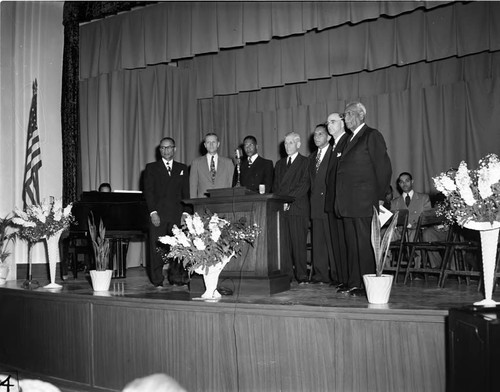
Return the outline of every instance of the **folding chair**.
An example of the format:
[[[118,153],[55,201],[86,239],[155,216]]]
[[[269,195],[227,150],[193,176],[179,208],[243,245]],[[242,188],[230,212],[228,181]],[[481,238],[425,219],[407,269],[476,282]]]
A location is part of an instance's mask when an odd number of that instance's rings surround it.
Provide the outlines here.
[[[429,242],[423,240],[423,233],[425,229],[435,225],[443,224],[445,219],[444,216],[437,216],[435,208],[422,212],[418,220],[415,231],[415,238],[407,243],[407,247],[409,251],[409,259],[405,274],[404,284],[406,284],[411,273],[420,273],[424,274],[424,278],[427,279],[427,274],[435,274],[440,276],[441,272],[441,268],[432,268],[428,263],[428,252],[439,252],[443,255],[441,263],[448,258],[451,250],[452,230],[448,230],[446,241],[439,241]],[[420,256],[420,265],[417,265],[418,256]]]

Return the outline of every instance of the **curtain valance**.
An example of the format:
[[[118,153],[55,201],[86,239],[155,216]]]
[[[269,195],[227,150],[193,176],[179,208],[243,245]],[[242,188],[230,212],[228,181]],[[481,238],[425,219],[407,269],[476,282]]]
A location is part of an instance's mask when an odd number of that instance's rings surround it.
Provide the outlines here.
[[[250,43],[265,42],[269,41],[274,37],[283,37],[300,34],[313,30],[319,31],[335,26],[356,24],[365,20],[376,19],[383,15],[394,16],[420,8],[428,9],[437,7],[448,2],[405,2],[390,1],[386,2],[168,2],[152,5],[80,26],[81,41],[80,50],[80,78],[83,79],[116,70],[145,67],[150,64],[166,63],[180,59],[193,57],[200,54],[215,53],[226,48],[241,47]]]
[[[354,25],[345,25],[321,31],[311,31],[305,34],[247,46],[214,54],[203,55],[179,62],[179,66],[191,68],[197,73],[197,98],[204,98],[272,87],[364,71],[371,71],[392,66],[401,66],[424,61],[430,62],[435,60],[483,52],[500,50],[500,3],[475,2],[466,4],[452,4],[429,11],[419,10],[392,19],[383,18]]]

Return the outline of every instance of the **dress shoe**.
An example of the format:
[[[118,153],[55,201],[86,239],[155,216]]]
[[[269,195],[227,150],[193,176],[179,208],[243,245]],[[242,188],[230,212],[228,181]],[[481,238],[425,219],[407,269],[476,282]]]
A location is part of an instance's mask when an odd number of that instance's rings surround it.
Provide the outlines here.
[[[343,283],[333,282],[329,284],[331,285],[329,286],[332,286],[336,288],[336,289],[340,289],[348,287],[347,286],[347,285]]]
[[[346,285],[342,285],[342,287],[337,288],[337,292],[340,293],[344,293],[349,294],[349,291],[352,289],[350,288]]]
[[[163,287],[163,283],[159,283],[161,284],[157,284],[156,283],[155,288],[160,289],[164,288]]]
[[[316,279],[312,278],[314,279],[311,279],[310,283],[313,284],[317,284],[322,285],[329,284],[329,282],[327,282]]]
[[[366,293],[365,289],[356,287],[354,287],[349,291],[349,295],[355,297],[366,296]]]

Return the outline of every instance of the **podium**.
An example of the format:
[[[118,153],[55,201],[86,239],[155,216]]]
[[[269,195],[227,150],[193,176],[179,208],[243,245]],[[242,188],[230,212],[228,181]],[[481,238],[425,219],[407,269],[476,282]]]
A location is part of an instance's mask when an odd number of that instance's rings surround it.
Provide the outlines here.
[[[285,291],[290,289],[290,279],[285,273],[284,265],[286,261],[282,259],[284,243],[280,239],[283,228],[283,203],[292,202],[294,198],[270,194],[244,194],[236,191],[230,192],[231,188],[223,195],[219,192],[214,192],[211,197],[182,200],[184,203],[193,205],[195,211],[202,215],[207,209],[223,218],[234,222],[244,216],[250,224],[256,223],[262,229],[253,246],[249,245],[243,247],[241,255],[232,259],[226,266],[220,275],[219,284],[232,289],[235,295],[249,295],[253,294],[268,295]],[[196,287],[196,279],[192,280],[191,288]]]

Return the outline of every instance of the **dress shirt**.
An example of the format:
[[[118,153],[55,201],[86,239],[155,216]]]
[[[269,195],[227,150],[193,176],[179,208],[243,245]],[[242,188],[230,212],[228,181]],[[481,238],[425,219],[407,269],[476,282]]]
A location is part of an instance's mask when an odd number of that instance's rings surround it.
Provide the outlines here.
[[[410,202],[412,199],[414,194],[414,190],[410,190],[410,192],[406,193],[407,192],[403,192],[403,199],[404,201],[407,195],[410,197]]]
[[[348,140],[350,141],[354,140],[353,139],[365,124],[366,123],[364,123],[360,124],[353,132],[353,134],[352,137]]]
[[[258,154],[256,154],[252,155],[253,156],[247,158],[248,165],[249,165],[253,164],[258,157]]]
[[[210,154],[206,154],[208,167],[210,171],[211,161],[212,155]],[[218,156],[217,152],[214,156],[213,154],[214,159],[215,169],[217,172],[218,162]]]
[[[330,145],[327,143],[324,147],[320,148],[318,148],[317,153],[319,157],[319,161],[318,166],[320,165],[324,157],[326,152]]]
[[[287,157],[287,162],[288,164],[288,159],[291,158],[291,164],[293,163],[295,159],[298,155],[298,152],[297,152],[292,155]]]

